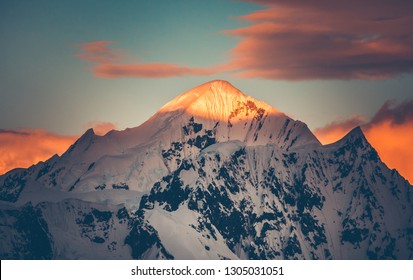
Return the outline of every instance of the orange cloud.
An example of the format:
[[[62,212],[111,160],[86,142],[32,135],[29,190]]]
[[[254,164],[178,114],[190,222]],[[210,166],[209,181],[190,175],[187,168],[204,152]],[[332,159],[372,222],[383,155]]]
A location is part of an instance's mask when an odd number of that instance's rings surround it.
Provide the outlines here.
[[[413,2],[402,0],[367,0],[363,1],[355,0],[342,1],[322,0],[306,1],[292,0],[288,1],[278,0],[243,0],[266,6],[266,9],[253,12],[239,18],[252,25],[227,31],[228,35],[240,37],[241,41],[231,52],[232,59],[228,64],[240,77],[293,80],[320,79],[385,79],[413,71],[413,14],[407,11],[413,11]]]
[[[390,168],[394,168],[398,170],[400,174],[404,176],[409,182],[413,184],[413,121],[397,125],[394,124],[389,121],[379,123],[369,127],[368,129],[363,128],[367,139],[377,150],[381,158]]]
[[[354,115],[348,119],[343,119],[334,121],[321,128],[314,129],[314,133],[317,137],[321,143],[326,144],[332,143],[337,141],[340,139],[354,128],[363,124],[365,121],[363,117],[358,115]]]
[[[16,130],[4,130],[0,129],[0,175],[12,169],[20,167],[22,168],[26,168],[40,161],[46,160],[55,154],[61,154],[75,141],[76,137],[58,135],[39,129],[35,130],[25,129],[14,131]]]
[[[113,41],[98,41],[94,42],[91,42],[80,45],[79,48],[82,52],[74,56],[85,61],[91,62],[95,64],[92,68],[92,71],[95,76],[101,78],[109,78],[113,79],[118,78],[127,78],[131,77],[138,78],[165,78],[183,76],[209,76],[221,72],[220,67],[196,68],[170,63],[142,63],[138,62],[132,63],[125,63],[121,62],[122,58],[126,52],[121,50],[112,48],[108,46]]]
[[[76,140],[80,136],[70,136],[60,135],[40,129],[32,129],[10,130],[0,129],[0,174],[6,173],[8,171],[15,168],[26,168],[41,161],[45,161],[55,154],[61,154],[67,150]],[[96,135],[103,135],[112,130],[118,128],[116,124],[108,122],[90,122],[85,127],[85,129],[92,127]]]
[[[314,133],[323,144],[328,144],[339,140],[353,128],[360,125],[367,139],[377,151],[384,162],[391,168],[395,168],[407,179],[412,183],[413,181],[413,100],[408,100],[396,105],[392,102],[386,102],[369,122],[365,122],[360,116],[354,116],[346,120],[338,121],[329,124],[322,128],[314,130]]]

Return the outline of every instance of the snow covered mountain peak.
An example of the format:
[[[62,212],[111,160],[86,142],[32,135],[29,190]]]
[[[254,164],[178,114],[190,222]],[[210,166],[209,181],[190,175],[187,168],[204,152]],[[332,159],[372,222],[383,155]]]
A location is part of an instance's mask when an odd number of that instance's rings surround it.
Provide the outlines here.
[[[214,80],[196,87],[180,95],[168,103],[158,111],[163,112],[184,111],[191,115],[213,120],[218,121],[226,121],[234,116],[234,112],[244,111],[245,117],[252,116],[250,111],[258,110],[260,109],[274,115],[282,115],[282,113],[267,104],[246,95],[236,88],[229,82],[221,80]]]
[[[192,142],[196,139],[209,139],[213,142],[240,141],[248,145],[264,145],[271,144],[287,150],[293,147],[310,144],[318,146],[319,142],[304,123],[292,119],[266,103],[246,95],[226,81],[214,80],[194,88],[180,95],[165,105],[149,120],[155,124],[151,127],[166,127],[158,135],[167,133],[169,138],[176,139],[189,138],[184,141]],[[202,149],[206,147],[203,143],[198,148]]]
[[[367,139],[366,139],[364,134],[360,126],[358,126],[354,128],[348,133],[343,138],[343,140],[350,140],[360,139],[367,142]]]
[[[121,131],[113,131],[103,136],[96,135],[92,129],[88,130],[60,157],[56,155],[27,169],[15,169],[0,177],[0,258],[5,259],[231,259],[413,259],[413,187],[395,170],[391,170],[384,164],[359,127],[354,129],[338,142],[323,147],[304,123],[292,119],[266,104],[244,94],[226,81],[213,81],[197,87],[175,98],[142,125]]]
[[[366,138],[361,128],[359,126],[354,128],[349,132],[341,139],[334,143],[326,145],[327,146],[332,146],[336,147],[343,146],[349,146],[347,145],[355,146],[360,145],[372,148],[370,144]]]
[[[189,106],[199,98],[202,96],[207,95],[206,98],[211,98],[218,94],[224,95],[229,95],[233,97],[240,96],[244,98],[248,97],[236,88],[230,83],[226,81],[222,80],[214,80],[209,82],[202,84],[192,89],[181,94],[163,106],[160,110],[163,111],[172,111],[181,108],[185,108]]]

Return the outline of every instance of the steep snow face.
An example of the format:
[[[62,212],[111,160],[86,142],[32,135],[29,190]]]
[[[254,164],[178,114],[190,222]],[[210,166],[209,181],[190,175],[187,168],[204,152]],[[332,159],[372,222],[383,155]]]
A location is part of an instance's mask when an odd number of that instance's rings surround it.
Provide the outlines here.
[[[0,238],[0,259],[131,259],[131,248],[124,241],[132,225],[130,216],[125,207],[94,203],[78,200],[68,199],[56,203],[44,202],[40,203],[35,206],[29,203],[20,208],[10,207],[0,210],[0,223],[5,226],[0,227],[0,235],[5,238]]]
[[[196,159],[188,158],[183,160],[181,167],[155,184],[149,195],[143,197],[140,206],[141,223],[151,225],[158,233],[162,242],[168,250],[171,229],[152,219],[153,215],[159,215],[159,211],[164,211],[166,217],[181,217],[180,223],[189,225],[180,232],[189,232],[195,228],[199,242],[192,248],[215,241],[214,251],[228,247],[238,258],[246,259],[413,259],[413,235],[411,229],[413,214],[413,188],[397,172],[389,170],[380,160],[375,150],[370,146],[359,128],[353,131],[339,142],[329,146],[291,151],[284,151],[269,145],[261,146],[248,146],[238,141],[214,144],[203,150]],[[170,254],[179,258],[184,256],[178,248],[184,249],[189,239],[174,238],[174,248],[170,249]],[[180,215],[189,211],[194,214]],[[232,256],[221,254],[223,258]],[[195,219],[185,217],[200,217]]]

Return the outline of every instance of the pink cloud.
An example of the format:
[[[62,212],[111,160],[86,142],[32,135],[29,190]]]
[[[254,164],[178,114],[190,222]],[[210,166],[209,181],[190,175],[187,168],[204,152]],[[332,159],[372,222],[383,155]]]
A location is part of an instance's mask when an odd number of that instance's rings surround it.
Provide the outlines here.
[[[265,9],[240,17],[241,20],[249,22],[250,26],[227,31],[227,34],[241,38],[241,42],[231,50],[232,59],[228,64],[232,69],[237,71],[240,77],[291,80],[320,79],[384,79],[411,72],[413,68],[413,2],[402,0],[387,1],[383,0],[369,0],[363,1],[353,0],[345,1],[317,0],[313,1],[249,0],[254,3],[265,5]]]
[[[96,77],[103,78],[123,78],[127,77],[146,78],[165,78],[181,76],[207,76],[215,74],[216,70],[212,68],[194,68],[168,63],[136,63],[132,64],[104,64],[98,65],[93,68],[93,72]]]
[[[97,63],[113,63],[119,61],[122,57],[123,50],[116,49],[108,47],[108,45],[114,43],[111,41],[97,41],[93,42],[90,42],[79,45],[78,47],[82,52],[74,56],[78,58],[88,62]]]
[[[118,78],[128,78],[132,77],[137,78],[165,78],[183,76],[209,76],[223,71],[219,67],[197,68],[171,63],[160,62],[158,63],[143,63],[139,62],[129,63],[121,62],[127,52],[117,49],[112,48],[107,45],[114,43],[111,41],[99,41],[82,44],[79,48],[82,52],[74,56],[83,60],[94,63],[93,67],[91,69],[93,73],[96,77],[113,79]]]
[[[311,1],[289,0],[243,0],[266,6],[265,8],[240,17],[242,21],[248,22],[250,26],[224,31],[227,35],[241,38],[240,42],[230,51],[230,58],[228,62],[214,67],[199,68],[167,62],[145,63],[137,61],[125,62],[126,52],[109,46],[113,41],[99,41],[86,43],[79,46],[80,52],[76,57],[94,64],[91,69],[95,76],[102,78],[123,78],[127,77],[148,78],[161,78],[183,76],[205,76],[228,72],[244,78],[260,78],[278,80],[339,79],[387,79],[413,71],[413,2],[404,0],[350,0],[346,1],[334,0],[317,0]]]

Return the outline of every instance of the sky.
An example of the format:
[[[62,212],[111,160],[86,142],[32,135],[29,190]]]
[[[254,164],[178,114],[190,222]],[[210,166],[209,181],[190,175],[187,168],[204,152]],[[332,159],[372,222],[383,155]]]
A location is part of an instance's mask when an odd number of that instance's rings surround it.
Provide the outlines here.
[[[14,167],[25,167],[63,151],[90,126],[100,135],[111,129],[123,129],[140,125],[167,102],[179,94],[208,81],[216,79],[225,79],[245,93],[266,102],[295,119],[305,122],[324,144],[336,141],[352,128],[359,125],[386,163],[413,181],[413,161],[405,158],[413,158],[413,124],[413,2],[406,0],[316,0],[312,1],[298,0],[239,0],[153,0],[125,1],[85,0],[57,1],[1,0],[0,5],[0,174]]]

